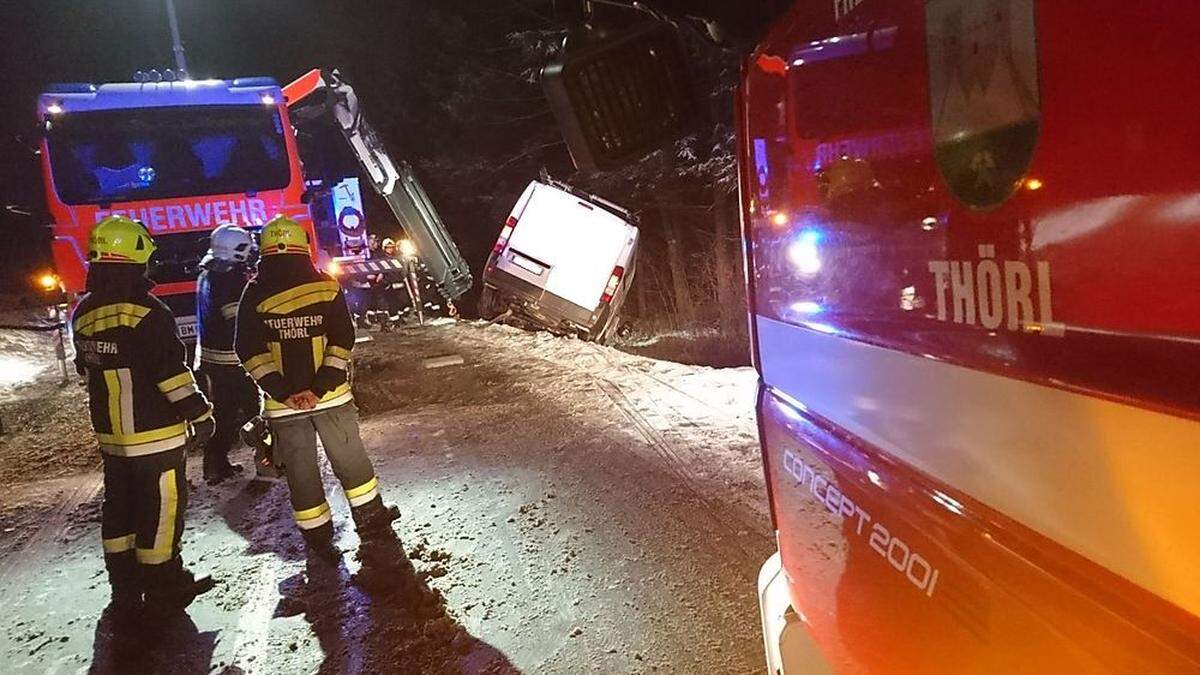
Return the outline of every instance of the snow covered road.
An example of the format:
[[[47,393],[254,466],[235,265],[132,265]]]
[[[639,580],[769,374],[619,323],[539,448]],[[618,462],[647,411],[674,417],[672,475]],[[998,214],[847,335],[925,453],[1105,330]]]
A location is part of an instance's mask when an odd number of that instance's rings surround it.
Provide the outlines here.
[[[346,563],[335,572],[306,569],[301,542],[291,523],[285,486],[238,482],[211,488],[194,481],[183,555],[195,569],[221,578],[221,586],[196,602],[188,619],[162,628],[144,648],[143,672],[293,673],[308,672],[752,673],[762,671],[755,587],[757,568],[772,550],[753,416],[754,374],[748,369],[714,370],[645,359],[579,342],[480,324],[445,324],[380,336],[356,350],[356,396],[362,410],[364,435],[388,499],[405,514],[396,528],[424,584],[405,593],[397,589],[405,572],[399,551],[382,564],[361,565],[344,500],[327,475]],[[0,660],[10,672],[125,672],[101,614],[107,594],[98,542],[98,498],[83,489],[92,481],[86,475],[20,487],[5,497],[4,510],[25,512],[7,534],[27,543],[0,553]],[[461,355],[463,364],[427,370],[426,358]],[[63,497],[74,494],[80,505],[63,514]]]

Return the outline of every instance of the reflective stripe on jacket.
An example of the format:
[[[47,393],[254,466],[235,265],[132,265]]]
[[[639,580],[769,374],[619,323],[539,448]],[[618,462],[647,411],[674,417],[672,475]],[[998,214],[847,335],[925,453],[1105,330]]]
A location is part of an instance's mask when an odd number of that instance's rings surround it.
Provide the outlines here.
[[[312,413],[291,408],[285,404],[292,395],[310,389],[319,399],[317,410],[327,410],[353,401],[347,374],[355,333],[343,292],[337,282],[314,271],[297,279],[269,283],[257,279],[251,282],[242,297],[237,318],[236,349],[243,365],[267,395],[264,405],[264,417],[279,418]]]
[[[196,308],[197,316],[197,366],[201,363],[224,366],[240,367],[241,363],[237,356],[234,346],[235,324],[239,300],[247,282],[246,273],[239,268],[224,270],[206,269],[201,272],[197,282]]]
[[[211,417],[211,407],[199,389],[192,373],[185,365],[186,351],[177,336],[174,316],[162,302],[147,294],[131,298],[101,297],[94,293],[83,296],[72,317],[76,368],[86,376],[91,420],[103,452],[117,456],[141,456],[178,448],[187,442],[187,422],[198,422]]]

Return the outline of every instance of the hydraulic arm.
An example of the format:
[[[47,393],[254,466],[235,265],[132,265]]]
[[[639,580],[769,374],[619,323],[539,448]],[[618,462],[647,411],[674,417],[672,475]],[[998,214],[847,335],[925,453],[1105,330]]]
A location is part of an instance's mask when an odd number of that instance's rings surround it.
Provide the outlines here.
[[[397,163],[391,158],[377,134],[363,116],[356,94],[350,85],[341,79],[338,72],[314,69],[283,89],[290,108],[295,108],[304,100],[303,113],[305,117],[323,116],[337,126],[378,194],[386,201],[413,244],[432,277],[440,293],[449,300],[457,299],[471,287],[472,280],[469,268],[449,234],[440,216],[407,162]]]

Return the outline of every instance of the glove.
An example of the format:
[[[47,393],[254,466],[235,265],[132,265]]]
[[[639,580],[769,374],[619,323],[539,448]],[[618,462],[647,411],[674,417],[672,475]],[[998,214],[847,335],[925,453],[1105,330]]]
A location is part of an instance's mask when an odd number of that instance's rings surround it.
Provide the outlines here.
[[[191,437],[193,442],[198,446],[202,447],[206,445],[213,435],[215,431],[215,420],[211,418],[191,424]]]

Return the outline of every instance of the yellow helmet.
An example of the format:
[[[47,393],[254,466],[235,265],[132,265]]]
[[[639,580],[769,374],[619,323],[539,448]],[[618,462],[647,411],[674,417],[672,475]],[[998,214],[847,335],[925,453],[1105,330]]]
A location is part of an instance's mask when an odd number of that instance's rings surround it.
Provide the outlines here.
[[[140,222],[121,215],[111,215],[96,223],[90,233],[88,243],[88,258],[90,263],[109,263],[146,264],[157,247],[145,226]]]
[[[269,221],[265,226],[261,234],[259,247],[262,257],[284,254],[292,254],[311,255],[311,250],[309,238],[305,229],[295,221],[285,216],[279,215]]]

